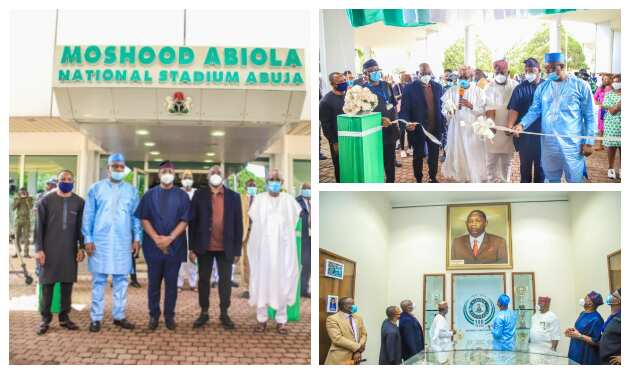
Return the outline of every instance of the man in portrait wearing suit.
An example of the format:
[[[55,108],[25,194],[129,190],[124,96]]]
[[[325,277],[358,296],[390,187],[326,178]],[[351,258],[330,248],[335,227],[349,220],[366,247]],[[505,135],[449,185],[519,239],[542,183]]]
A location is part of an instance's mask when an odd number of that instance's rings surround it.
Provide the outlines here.
[[[364,352],[367,339],[367,334],[363,320],[360,316],[356,315],[356,307],[353,307],[354,303],[353,299],[349,297],[344,297],[339,300],[338,305],[339,311],[326,319],[326,329],[331,341],[331,345],[325,361],[325,365],[345,365],[358,364],[361,360],[362,353]]]
[[[506,241],[503,237],[486,232],[487,221],[486,214],[480,210],[472,210],[467,217],[466,224],[468,234],[457,237],[453,242],[451,249],[451,260],[463,260],[465,264],[506,264],[508,261]]]

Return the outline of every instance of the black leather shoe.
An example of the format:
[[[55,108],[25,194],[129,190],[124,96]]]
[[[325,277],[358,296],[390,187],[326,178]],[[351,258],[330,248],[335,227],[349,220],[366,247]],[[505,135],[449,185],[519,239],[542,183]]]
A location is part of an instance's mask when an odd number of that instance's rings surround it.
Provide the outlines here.
[[[171,330],[175,330],[176,328],[176,324],[174,319],[166,319],[165,322],[165,326],[166,324],[167,329]]]
[[[231,281],[231,287],[234,288],[238,288],[239,286],[239,284],[237,282]]]
[[[42,321],[38,327],[37,331],[37,335],[43,335],[48,331],[49,327],[49,323],[44,321]]]
[[[218,284],[217,282],[211,282],[211,288],[215,288],[219,285]]]
[[[208,322],[209,318],[208,314],[204,313],[201,313],[199,317],[197,318],[193,324],[193,328],[199,328],[206,324]]]
[[[149,323],[148,326],[149,330],[153,331],[156,330],[159,324],[159,320],[158,318],[150,317]]]
[[[99,321],[95,321],[91,322],[89,329],[90,332],[99,332],[101,328],[101,322]]]
[[[250,296],[248,291],[244,291],[240,296],[240,298],[247,299],[249,299],[249,295]]]
[[[400,161],[396,160],[395,163],[395,167],[402,167],[402,163]]]
[[[231,330],[235,329],[235,326],[233,322],[228,315],[224,315],[220,317],[221,325],[227,330]]]
[[[71,330],[79,330],[79,328],[74,322],[69,319],[68,319],[64,321],[60,321],[60,326],[66,329]]]
[[[132,281],[129,285],[132,287],[137,288],[141,288],[141,284],[136,280],[137,281]]]
[[[114,320],[114,325],[121,327],[122,329],[133,330],[135,327],[135,325],[131,323],[127,320],[125,319],[121,319],[123,320]]]

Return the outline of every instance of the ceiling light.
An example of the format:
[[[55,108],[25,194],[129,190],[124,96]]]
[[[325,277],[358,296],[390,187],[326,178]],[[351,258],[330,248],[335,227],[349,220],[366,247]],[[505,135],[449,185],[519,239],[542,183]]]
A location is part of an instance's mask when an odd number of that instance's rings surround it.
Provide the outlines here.
[[[142,129],[141,130],[137,130],[136,133],[138,135],[148,135],[150,131]]]
[[[217,137],[221,137],[225,135],[225,131],[221,130],[216,130],[211,132],[211,135]]]
[[[207,159],[203,161],[206,163],[211,163],[215,161],[211,159]]]
[[[207,156],[212,157],[216,155],[214,152],[210,152],[206,153]]]
[[[151,151],[150,154],[153,155],[160,155],[160,152],[158,151]]]
[[[156,162],[161,162],[164,160],[161,158],[157,158],[153,160]]]
[[[143,144],[147,147],[151,147],[155,146],[155,143],[153,142],[146,142]]]

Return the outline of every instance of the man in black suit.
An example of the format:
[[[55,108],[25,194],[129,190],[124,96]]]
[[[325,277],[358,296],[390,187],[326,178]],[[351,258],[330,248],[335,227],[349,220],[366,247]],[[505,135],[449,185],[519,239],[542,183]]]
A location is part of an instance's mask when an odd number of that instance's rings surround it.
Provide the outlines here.
[[[310,276],[311,258],[310,260],[311,252],[310,218],[311,216],[311,188],[310,183],[303,183],[301,190],[301,194],[295,199],[302,208],[300,215],[302,220],[301,229],[301,260],[302,264],[301,277],[301,296],[304,297],[310,298],[309,286]]]
[[[192,257],[198,258],[198,276],[199,304],[202,311],[192,327],[199,328],[208,322],[210,279],[214,259],[217,260],[219,278],[220,318],[222,326],[226,329],[234,329],[234,324],[228,315],[228,309],[230,305],[232,265],[238,262],[241,255],[241,249],[243,234],[242,209],[240,195],[223,185],[223,175],[220,166],[212,166],[208,172],[209,188],[201,188],[195,193],[191,203],[191,219],[189,227],[190,249],[193,253]]]
[[[407,85],[403,92],[399,118],[412,122],[420,123],[426,130],[440,140],[444,129],[445,120],[442,114],[442,104],[443,86],[433,80],[430,66],[426,63],[421,63],[419,73],[421,78]],[[422,183],[423,171],[423,162],[425,143],[428,151],[429,181],[437,184],[437,177],[439,146],[428,139],[421,128],[416,125],[407,125],[406,129],[408,133],[409,144],[413,147],[413,165],[414,175],[418,183]]]
[[[379,365],[399,365],[402,363],[401,344],[401,337],[397,323],[400,318],[401,312],[399,308],[395,306],[389,306],[386,310],[387,319],[383,321],[381,332],[381,344],[379,358]]]

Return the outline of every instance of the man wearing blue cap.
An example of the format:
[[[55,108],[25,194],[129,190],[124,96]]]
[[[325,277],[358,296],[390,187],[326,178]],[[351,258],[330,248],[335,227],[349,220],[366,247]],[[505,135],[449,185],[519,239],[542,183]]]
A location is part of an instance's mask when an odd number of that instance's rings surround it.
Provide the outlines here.
[[[557,136],[543,136],[541,140],[542,148],[541,152],[542,166],[547,182],[560,182],[563,174],[567,182],[573,183],[582,182],[585,174],[586,162],[585,158],[592,154],[593,139],[578,138],[582,136],[593,137],[597,128],[596,115],[592,93],[590,89],[584,81],[566,73],[565,68],[565,56],[561,53],[546,53],[545,58],[545,67],[548,74],[548,79],[542,83],[535,91],[533,102],[527,113],[514,128],[516,135],[524,130],[528,130],[537,119],[541,119],[542,134]]]
[[[148,267],[148,303],[150,316],[148,329],[152,331],[159,327],[161,288],[163,281],[165,286],[164,297],[164,317],[166,327],[170,330],[175,330],[175,307],[177,299],[177,280],[181,263],[186,261],[187,253],[185,232],[189,219],[190,201],[187,193],[180,189],[174,187],[175,167],[171,161],[165,161],[160,164],[158,174],[161,183],[145,193],[135,212],[135,217],[141,220],[144,230],[143,243],[143,251]]]
[[[505,294],[501,294],[498,299],[497,304],[499,311],[496,315],[493,321],[489,326],[493,337],[493,350],[504,351],[510,351],[514,350],[516,331],[517,316],[513,310],[509,310],[510,297]]]
[[[374,111],[382,113],[382,131],[383,147],[384,169],[387,183],[395,183],[395,166],[396,162],[395,151],[395,145],[400,133],[397,126],[392,126],[392,121],[397,120],[397,102],[390,84],[382,80],[382,72],[375,60],[369,59],[363,65],[364,74],[367,78],[367,82],[362,84],[363,87],[367,87],[370,91],[376,95],[378,99],[378,103]]]
[[[100,332],[104,311],[105,300],[104,295],[108,277],[112,274],[113,292],[113,306],[112,311],[114,324],[124,329],[132,329],[136,327],[125,318],[125,311],[127,300],[128,279],[132,268],[132,261],[131,252],[135,256],[140,248],[140,237],[142,232],[140,222],[133,214],[137,207],[139,200],[138,194],[135,188],[122,180],[125,175],[125,163],[124,156],[118,152],[110,156],[108,160],[108,178],[101,180],[90,187],[84,207],[82,232],[88,257],[88,269],[92,274],[92,302],[90,314],[91,318],[90,332]]]
[[[514,124],[519,123],[528,111],[534,99],[534,93],[539,85],[543,82],[540,76],[540,67],[538,61],[533,58],[529,58],[524,61],[525,67],[525,80],[520,83],[514,90],[507,107],[509,111],[508,127],[513,127]],[[544,182],[544,174],[541,164],[541,140],[539,136],[533,135],[523,134],[519,137],[514,139],[514,144],[519,154],[520,162],[520,179],[521,183],[540,183]],[[535,132],[541,132],[541,120],[539,117],[529,126],[528,131]]]

